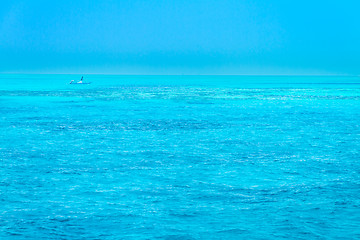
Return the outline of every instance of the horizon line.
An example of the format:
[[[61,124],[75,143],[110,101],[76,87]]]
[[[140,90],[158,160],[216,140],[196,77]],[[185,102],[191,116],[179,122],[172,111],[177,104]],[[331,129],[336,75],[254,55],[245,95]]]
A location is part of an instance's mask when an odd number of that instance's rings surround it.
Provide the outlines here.
[[[15,72],[0,72],[1,75],[17,75],[15,74],[22,75],[104,75],[125,76],[295,76],[307,76],[309,77],[316,76],[320,77],[323,76],[332,77],[330,76],[339,77],[360,77],[360,75],[352,74],[140,74],[132,74],[110,73],[56,73],[58,72],[50,73],[35,73]]]

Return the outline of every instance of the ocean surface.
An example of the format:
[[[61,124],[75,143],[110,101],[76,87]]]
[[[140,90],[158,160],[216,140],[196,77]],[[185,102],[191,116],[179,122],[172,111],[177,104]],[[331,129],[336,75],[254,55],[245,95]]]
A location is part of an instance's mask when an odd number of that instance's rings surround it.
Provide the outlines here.
[[[69,85],[70,79],[79,80],[81,75],[4,75],[0,76],[0,239],[247,239],[360,239],[360,77],[223,76],[127,76],[93,75],[83,76],[88,85]]]

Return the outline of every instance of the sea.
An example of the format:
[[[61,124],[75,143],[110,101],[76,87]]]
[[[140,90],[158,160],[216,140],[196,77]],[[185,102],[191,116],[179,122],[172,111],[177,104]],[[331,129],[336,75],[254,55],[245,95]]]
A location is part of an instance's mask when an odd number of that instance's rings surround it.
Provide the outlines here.
[[[84,81],[92,84],[68,84],[72,80],[79,81],[82,75],[50,74],[0,74],[0,239],[166,239],[170,240],[203,239],[360,239],[360,77],[344,76],[136,76],[112,75],[84,75]]]

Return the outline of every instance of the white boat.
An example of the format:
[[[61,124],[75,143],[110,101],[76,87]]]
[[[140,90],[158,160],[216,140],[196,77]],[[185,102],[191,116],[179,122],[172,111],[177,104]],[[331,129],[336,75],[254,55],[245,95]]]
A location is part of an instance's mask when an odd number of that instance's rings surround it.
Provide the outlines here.
[[[69,84],[91,84],[91,82],[83,82],[83,75],[81,79],[81,80],[77,82],[74,81],[76,80],[71,80]]]

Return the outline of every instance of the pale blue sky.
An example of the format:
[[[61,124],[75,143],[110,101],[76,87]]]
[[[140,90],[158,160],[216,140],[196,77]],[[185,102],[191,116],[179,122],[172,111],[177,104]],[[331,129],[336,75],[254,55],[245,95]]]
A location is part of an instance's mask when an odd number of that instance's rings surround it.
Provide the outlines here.
[[[190,1],[140,0],[100,0],[96,1],[74,0],[51,1],[45,0],[2,0],[0,7],[0,72],[41,73],[75,73],[152,74],[339,74],[356,75],[360,74],[360,1],[351,0],[335,1],[245,0],[194,0]]]

